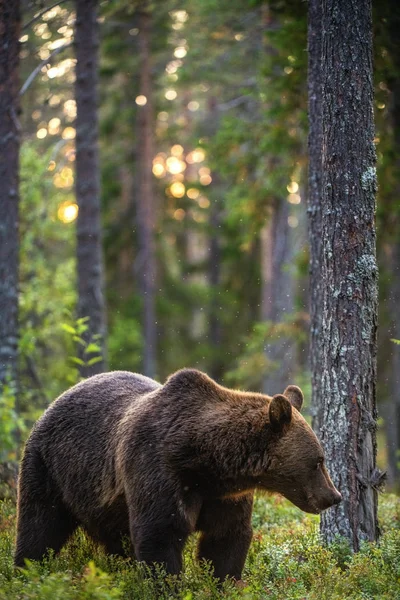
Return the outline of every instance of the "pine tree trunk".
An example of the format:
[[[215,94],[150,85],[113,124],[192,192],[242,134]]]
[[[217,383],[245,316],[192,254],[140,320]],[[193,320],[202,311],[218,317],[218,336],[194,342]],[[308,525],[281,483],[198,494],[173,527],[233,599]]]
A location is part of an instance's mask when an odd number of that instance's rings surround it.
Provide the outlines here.
[[[289,206],[285,199],[276,199],[270,208],[270,214],[268,222],[261,232],[261,255],[262,289],[261,318],[265,321],[279,325],[294,308],[293,301],[294,289],[292,273],[287,269],[293,256],[293,245],[290,228],[288,224]],[[273,363],[263,379],[263,391],[270,395],[282,393],[292,378],[295,367],[295,347],[293,341],[288,336],[280,334],[275,337],[272,331],[271,338],[266,345],[264,350],[267,360]]]
[[[373,111],[372,43],[371,4],[369,0],[359,3],[350,3],[345,0],[309,0],[310,175],[310,196],[309,201],[311,260],[311,306],[313,398],[316,409],[315,425],[325,450],[328,468],[344,499],[340,505],[324,513],[321,518],[321,532],[328,542],[338,534],[346,537],[354,550],[359,550],[361,540],[375,540],[378,534],[376,485],[379,481],[376,465],[376,366],[377,276],[375,221],[375,200],[376,184]]]
[[[396,489],[400,489],[400,371],[400,346],[396,345],[390,341],[390,338],[400,339],[400,312],[399,308],[400,288],[400,240],[390,245],[389,267],[390,281],[390,288],[389,297],[386,302],[389,319],[389,324],[388,329],[389,335],[389,340],[386,340],[389,347],[389,355],[390,361],[388,365],[388,400],[385,407],[385,415],[384,413],[386,435],[388,466],[388,485]]]
[[[218,173],[213,171],[213,188],[214,192],[211,196],[210,200],[211,202],[209,214],[210,235],[209,240],[208,271],[208,281],[211,291],[209,312],[208,335],[210,345],[212,350],[211,354],[212,360],[209,370],[210,376],[218,381],[222,380],[224,363],[221,355],[222,333],[221,314],[219,308],[220,304],[218,300],[219,288],[221,281],[221,235],[222,207],[221,201],[222,189],[222,184]],[[208,119],[205,130],[206,135],[210,138],[213,138],[218,130],[220,120],[218,106],[218,99],[216,95],[212,94],[208,101]]]
[[[319,1],[311,0],[308,5],[308,101],[309,123],[309,199],[307,208],[310,238],[312,237],[310,252],[310,347],[309,358],[312,382],[312,409],[315,416],[314,425],[318,430],[317,412],[319,398],[317,392],[319,388],[319,364],[318,343],[322,326],[322,313],[320,309],[321,287],[322,280],[317,276],[320,271],[322,231],[321,211],[322,207],[320,200],[321,196],[322,156],[322,88],[321,58],[322,52],[322,14]]]
[[[385,420],[387,439],[388,463],[388,483],[400,489],[400,354],[400,346],[394,345],[391,341],[390,346],[391,362],[389,368],[389,395],[387,411]],[[388,82],[392,97],[391,107],[393,131],[393,144],[394,148],[396,184],[393,190],[394,200],[398,202],[400,187],[400,42],[399,37],[400,15],[397,0],[391,0],[387,5],[387,25],[392,56],[394,77]],[[389,271],[390,290],[387,304],[389,316],[389,330],[390,338],[400,339],[400,312],[399,308],[400,288],[400,230],[399,215],[392,215],[393,238],[390,242]],[[384,242],[388,242],[386,236]]]
[[[0,385],[8,376],[15,382],[17,376],[18,318],[18,261],[19,245],[18,238],[19,172],[19,158],[20,132],[18,120],[19,104],[19,47],[20,25],[20,1],[0,0]]]
[[[137,206],[137,215],[138,257],[136,261],[137,269],[136,273],[142,298],[143,314],[143,339],[144,343],[143,360],[143,373],[150,377],[154,377],[156,373],[156,339],[157,335],[155,298],[156,294],[156,278],[155,233],[155,205],[152,166],[152,161],[154,157],[153,142],[154,125],[152,91],[151,54],[150,42],[151,36],[151,18],[148,0],[143,0],[138,8],[138,36],[140,59],[140,92],[147,100],[145,106],[138,106],[137,129],[138,134],[137,165],[137,177],[138,181],[136,202]]]
[[[102,360],[92,365],[81,366],[81,375],[85,377],[104,371],[106,363],[105,356],[105,340],[106,332],[103,278],[102,241],[100,212],[100,180],[98,138],[98,96],[97,92],[98,82],[98,57],[99,39],[97,19],[97,0],[77,0],[76,6],[77,12],[76,18],[75,41],[76,57],[77,61],[75,90],[77,107],[76,130],[76,193],[79,210],[77,222],[77,263],[78,285],[78,317],[89,317],[88,329],[83,336],[86,342],[96,341],[102,350]],[[95,356],[92,354],[82,356],[86,362]]]

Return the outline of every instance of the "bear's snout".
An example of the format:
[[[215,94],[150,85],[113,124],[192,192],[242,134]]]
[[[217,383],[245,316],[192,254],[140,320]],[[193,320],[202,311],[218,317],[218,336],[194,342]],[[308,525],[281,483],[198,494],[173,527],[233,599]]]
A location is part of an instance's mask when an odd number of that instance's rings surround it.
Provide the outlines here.
[[[334,492],[334,498],[333,505],[337,505],[338,504],[342,501],[342,497],[341,493],[336,490]]]
[[[342,496],[340,492],[335,488],[334,488],[329,491],[329,494],[326,494],[319,504],[319,508],[321,512],[339,504],[342,500]]]

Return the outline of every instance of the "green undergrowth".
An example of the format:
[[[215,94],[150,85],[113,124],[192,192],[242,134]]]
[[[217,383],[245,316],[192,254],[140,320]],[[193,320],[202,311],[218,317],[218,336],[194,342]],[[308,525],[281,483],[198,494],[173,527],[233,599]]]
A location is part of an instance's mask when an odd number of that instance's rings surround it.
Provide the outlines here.
[[[237,584],[227,581],[220,587],[213,577],[209,565],[198,565],[195,560],[195,539],[190,540],[185,553],[185,567],[180,578],[166,577],[162,570],[150,578],[144,567],[130,560],[107,556],[79,531],[57,557],[49,556],[41,563],[29,563],[24,570],[14,570],[12,563],[15,529],[15,507],[9,500],[0,505],[0,600],[27,600],[39,598],[45,600],[165,600],[169,599],[194,600],[240,599],[251,600],[267,599],[284,600],[357,600],[361,599],[400,600],[400,502],[398,496],[382,495],[380,501],[380,521],[382,535],[378,544],[365,544],[359,553],[352,555],[343,539],[327,547],[321,544],[318,532],[318,518],[303,513],[279,497],[257,497],[254,513],[254,539],[250,549],[242,581]]]

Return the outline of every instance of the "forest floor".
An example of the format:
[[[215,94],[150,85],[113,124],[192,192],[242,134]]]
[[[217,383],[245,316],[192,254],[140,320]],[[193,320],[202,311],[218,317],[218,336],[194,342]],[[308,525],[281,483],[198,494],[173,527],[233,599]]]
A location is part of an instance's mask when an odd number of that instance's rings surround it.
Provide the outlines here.
[[[79,531],[57,557],[49,557],[42,564],[30,563],[25,570],[14,570],[12,562],[15,532],[15,505],[9,501],[0,504],[0,600],[42,600],[164,600],[176,598],[183,600],[245,599],[250,600],[359,600],[363,599],[400,600],[400,498],[384,493],[380,498],[379,512],[382,535],[378,544],[365,544],[358,554],[352,556],[345,542],[339,540],[328,547],[321,545],[318,532],[318,517],[306,515],[279,497],[258,497],[255,504],[254,517],[254,536],[241,583],[235,584],[229,581],[219,587],[207,565],[198,566],[195,561],[195,538],[190,541],[186,550],[184,573],[178,578],[166,577],[161,571],[156,578],[148,578],[143,567],[129,560],[107,556]]]

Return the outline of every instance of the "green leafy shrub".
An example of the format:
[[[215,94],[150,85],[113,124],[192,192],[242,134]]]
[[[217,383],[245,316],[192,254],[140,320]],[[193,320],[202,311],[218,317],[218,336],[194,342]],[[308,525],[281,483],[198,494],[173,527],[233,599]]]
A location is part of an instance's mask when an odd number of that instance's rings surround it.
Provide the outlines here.
[[[195,557],[196,535],[189,541],[184,556],[184,572],[178,577],[167,576],[160,566],[152,577],[144,565],[131,560],[107,555],[79,529],[57,557],[51,554],[40,563],[29,562],[25,569],[14,570],[12,562],[15,522],[15,505],[8,500],[0,504],[0,600],[30,600],[35,598],[45,600],[220,600],[224,599],[235,600],[400,600],[400,543],[399,498],[393,495],[383,495],[380,504],[380,517],[383,534],[378,543],[365,543],[358,554],[352,555],[345,541],[339,539],[329,546],[321,545],[317,517],[306,515],[281,498],[260,496],[256,498],[253,522],[255,533],[241,582],[226,581],[220,586],[214,578],[209,564],[197,564]]]

